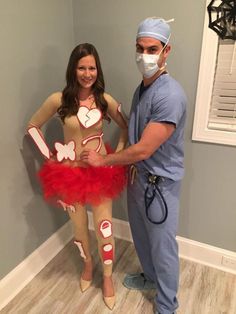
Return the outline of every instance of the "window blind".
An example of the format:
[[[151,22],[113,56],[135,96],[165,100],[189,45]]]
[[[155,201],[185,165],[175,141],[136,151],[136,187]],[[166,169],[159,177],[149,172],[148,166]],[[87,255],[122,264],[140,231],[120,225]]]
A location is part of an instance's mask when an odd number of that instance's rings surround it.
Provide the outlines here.
[[[209,114],[208,127],[210,129],[223,130],[232,132],[236,132],[236,42],[232,40],[219,40],[218,47],[218,52],[215,73],[210,110]]]

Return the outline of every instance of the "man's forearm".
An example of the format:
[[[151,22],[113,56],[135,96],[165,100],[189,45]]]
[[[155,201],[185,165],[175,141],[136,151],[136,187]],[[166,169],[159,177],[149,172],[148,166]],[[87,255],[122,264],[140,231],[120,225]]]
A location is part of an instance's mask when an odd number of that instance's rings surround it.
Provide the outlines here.
[[[134,163],[149,158],[148,154],[145,151],[142,146],[138,143],[137,143],[123,150],[113,154],[109,154],[104,156],[104,165],[118,165],[118,164],[122,165],[126,165]]]

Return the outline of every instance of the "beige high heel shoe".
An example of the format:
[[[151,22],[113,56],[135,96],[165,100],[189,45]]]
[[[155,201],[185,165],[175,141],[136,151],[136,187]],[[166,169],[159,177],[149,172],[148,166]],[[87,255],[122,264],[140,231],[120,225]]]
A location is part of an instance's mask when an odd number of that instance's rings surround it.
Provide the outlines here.
[[[82,292],[84,292],[91,286],[92,282],[92,280],[86,280],[82,278],[83,274],[83,272],[80,279],[80,287]],[[84,261],[85,265],[87,263],[91,263],[92,265],[92,260],[88,261]]]
[[[103,299],[106,306],[111,310],[114,308],[116,299],[115,298],[115,294],[114,296],[108,297],[103,296]]]
[[[80,287],[82,292],[84,292],[91,286],[92,280],[88,280],[90,281],[86,280],[82,279],[84,278],[80,278]]]
[[[103,300],[106,306],[111,310],[114,308],[116,299],[115,294],[112,296],[105,296],[104,294],[104,290],[103,293]]]

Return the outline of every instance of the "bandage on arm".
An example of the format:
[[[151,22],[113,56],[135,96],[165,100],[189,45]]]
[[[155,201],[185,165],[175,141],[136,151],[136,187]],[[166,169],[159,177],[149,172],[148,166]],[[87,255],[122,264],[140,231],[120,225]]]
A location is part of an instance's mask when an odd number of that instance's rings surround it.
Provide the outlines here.
[[[117,108],[118,120],[119,121],[121,118],[122,124],[120,124],[120,128],[121,128],[120,134],[117,146],[115,151],[118,152],[124,149],[126,146],[128,139],[128,126],[127,119],[123,113],[122,114],[121,108],[121,104],[119,104]],[[119,122],[117,122],[118,123],[119,125]]]
[[[128,125],[127,120],[125,116],[122,112],[121,108],[121,104],[120,104],[108,94],[104,94],[106,101],[107,99],[108,105],[108,113],[109,115],[115,122],[120,128],[120,134],[117,146],[115,151],[117,152],[124,149],[126,146],[128,138]]]
[[[51,155],[50,151],[39,129],[35,127],[29,127],[27,131],[34,141],[35,143],[38,147],[41,153],[48,159],[50,159],[50,155]]]
[[[125,116],[122,112],[122,104],[120,103],[117,108],[118,113],[120,116],[125,126],[128,127],[127,118]]]
[[[59,92],[53,94],[46,99],[46,100],[33,116],[31,118],[28,124],[27,131],[28,133],[32,138],[38,147],[41,153],[48,159],[49,159],[51,154],[49,149],[46,143],[43,135],[40,129],[40,127],[52,117],[57,111],[57,110],[61,104],[61,93]]]

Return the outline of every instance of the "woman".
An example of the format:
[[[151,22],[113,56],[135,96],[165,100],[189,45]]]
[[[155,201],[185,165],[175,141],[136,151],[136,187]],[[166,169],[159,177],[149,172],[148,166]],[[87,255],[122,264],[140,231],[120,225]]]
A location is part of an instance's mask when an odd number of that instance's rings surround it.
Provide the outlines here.
[[[122,166],[93,168],[79,160],[80,153],[86,148],[92,149],[103,154],[107,154],[107,150],[104,144],[102,128],[103,121],[113,119],[121,129],[120,135],[116,151],[124,149],[127,139],[127,124],[121,112],[119,104],[108,94],[104,92],[104,81],[98,53],[93,45],[86,43],[79,45],[72,51],[67,68],[66,77],[67,84],[63,91],[52,94],[32,117],[28,125],[28,132],[32,137],[41,152],[47,160],[40,171],[39,175],[42,185],[45,199],[63,207],[68,213],[73,223],[74,228],[75,242],[84,261],[84,266],[80,280],[81,291],[85,291],[91,285],[92,279],[93,263],[90,251],[88,224],[88,218],[85,204],[90,204],[92,209],[95,229],[98,242],[98,250],[103,266],[103,298],[106,305],[112,310],[115,303],[115,295],[112,277],[112,267],[114,259],[114,241],[112,231],[112,199],[120,194],[126,182],[125,170]],[[41,126],[51,118],[57,112],[63,124],[64,138],[64,144],[56,142],[54,155],[49,149],[40,130]]]

